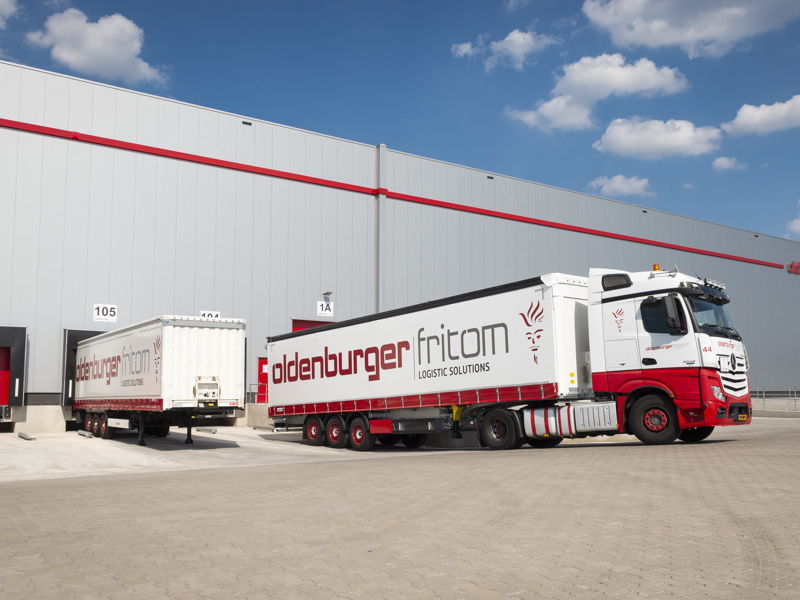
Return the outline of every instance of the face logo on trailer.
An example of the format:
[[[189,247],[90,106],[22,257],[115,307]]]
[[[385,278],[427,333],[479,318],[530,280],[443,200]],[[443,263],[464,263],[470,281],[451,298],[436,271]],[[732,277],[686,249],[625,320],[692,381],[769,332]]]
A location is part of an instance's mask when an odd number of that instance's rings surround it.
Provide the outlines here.
[[[624,311],[621,307],[612,313],[619,331],[621,334],[621,330],[624,320]]]
[[[154,362],[155,366],[156,382],[158,382],[159,372],[159,367],[161,358],[160,354],[161,346],[161,339],[159,335],[156,340],[153,345],[154,345],[154,351],[155,357]]]
[[[534,306],[532,301],[527,313],[519,313],[526,325],[529,329],[526,333],[526,337],[531,345],[530,349],[533,353],[534,363],[538,365],[538,357],[537,353],[540,347],[540,341],[543,334],[543,330],[540,326],[543,320],[544,315],[544,311],[541,307],[541,303],[537,302],[536,306]]]

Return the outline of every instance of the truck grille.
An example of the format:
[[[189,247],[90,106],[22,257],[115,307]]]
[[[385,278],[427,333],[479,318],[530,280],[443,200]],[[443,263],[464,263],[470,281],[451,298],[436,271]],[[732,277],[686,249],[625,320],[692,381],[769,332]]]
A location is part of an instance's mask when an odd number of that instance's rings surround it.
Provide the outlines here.
[[[720,377],[725,394],[736,397],[740,397],[746,395],[749,390],[747,374],[741,373],[732,373],[720,373]]]

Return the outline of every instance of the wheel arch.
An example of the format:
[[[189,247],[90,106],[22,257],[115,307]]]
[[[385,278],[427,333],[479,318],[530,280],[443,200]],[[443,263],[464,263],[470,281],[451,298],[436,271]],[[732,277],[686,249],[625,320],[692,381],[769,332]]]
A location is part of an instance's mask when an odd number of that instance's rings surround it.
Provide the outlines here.
[[[637,388],[628,394],[624,404],[620,403],[618,410],[620,414],[618,414],[619,421],[623,424],[624,433],[632,433],[629,422],[630,411],[636,402],[645,396],[650,395],[654,395],[662,397],[675,407],[674,400],[675,396],[669,389],[664,386],[657,384],[649,384]]]

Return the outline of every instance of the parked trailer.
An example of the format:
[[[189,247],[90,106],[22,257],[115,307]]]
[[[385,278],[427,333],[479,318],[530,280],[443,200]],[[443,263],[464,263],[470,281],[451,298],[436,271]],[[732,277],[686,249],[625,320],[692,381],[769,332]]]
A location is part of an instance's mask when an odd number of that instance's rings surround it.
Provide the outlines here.
[[[635,273],[606,269],[592,269],[588,278],[557,273],[349,321],[268,338],[268,415],[302,429],[308,443],[367,450],[378,440],[384,444],[422,445],[428,433],[448,431],[457,438],[466,430],[477,430],[480,445],[496,449],[516,448],[526,442],[535,447],[552,447],[566,438],[632,433],[647,444],[671,443],[677,438],[690,442],[704,440],[716,426],[750,424],[751,407],[747,375],[749,365],[745,348],[724,307],[730,300],[721,283],[661,270],[655,264],[652,271]]]
[[[162,316],[84,340],[78,344],[73,413],[77,421],[97,437],[112,438],[116,429],[138,428],[139,444],[144,445],[144,433],[152,433],[160,437],[166,436],[173,425],[186,426],[187,432],[186,443],[193,443],[191,435],[192,419],[201,416],[222,414],[232,415],[236,409],[244,409],[245,321],[237,319],[213,319],[183,316]]]

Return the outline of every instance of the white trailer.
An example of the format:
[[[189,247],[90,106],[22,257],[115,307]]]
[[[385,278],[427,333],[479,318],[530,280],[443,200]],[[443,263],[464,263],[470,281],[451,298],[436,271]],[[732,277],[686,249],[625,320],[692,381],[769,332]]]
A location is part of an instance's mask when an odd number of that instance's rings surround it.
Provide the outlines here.
[[[269,416],[290,426],[302,426],[308,443],[367,450],[375,443],[421,445],[430,432],[478,430],[479,442],[495,449],[515,448],[526,441],[534,447],[551,447],[567,437],[634,432],[645,443],[669,443],[677,439],[700,442],[717,426],[750,423],[751,407],[746,372],[749,365],[741,338],[732,326],[724,306],[730,301],[722,285],[676,272],[662,272],[656,265],[651,272],[630,273],[608,269],[592,269],[588,278],[557,273],[336,324],[269,338],[267,358]]]
[[[191,433],[192,419],[198,416],[213,414],[232,415],[235,410],[244,408],[245,388],[245,321],[237,319],[214,319],[186,316],[162,316],[84,340],[78,344],[75,382],[75,398],[73,410],[77,421],[96,436],[107,438],[113,437],[115,429],[139,429],[139,444],[144,445],[145,432],[164,437],[172,424],[187,426],[187,443],[192,443]]]

